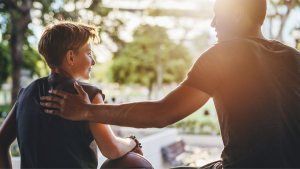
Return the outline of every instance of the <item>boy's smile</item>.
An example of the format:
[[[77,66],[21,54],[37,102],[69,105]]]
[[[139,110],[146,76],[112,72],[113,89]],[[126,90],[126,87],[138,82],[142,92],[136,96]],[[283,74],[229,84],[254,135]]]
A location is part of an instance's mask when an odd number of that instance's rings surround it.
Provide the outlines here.
[[[79,49],[77,53],[76,51],[74,54],[74,63],[72,66],[72,70],[75,77],[73,78],[78,79],[82,79],[86,80],[90,78],[90,73],[93,65],[95,65],[95,61],[92,56],[92,50],[90,42]]]

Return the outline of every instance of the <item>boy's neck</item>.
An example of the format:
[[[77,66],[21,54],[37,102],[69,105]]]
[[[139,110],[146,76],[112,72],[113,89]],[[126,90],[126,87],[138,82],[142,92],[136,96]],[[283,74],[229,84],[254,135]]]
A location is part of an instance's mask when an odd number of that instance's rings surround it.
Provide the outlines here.
[[[51,73],[56,73],[60,74],[64,76],[75,78],[76,77],[74,77],[69,73],[67,72],[69,71],[63,70],[65,69],[58,67],[53,68],[51,69]]]

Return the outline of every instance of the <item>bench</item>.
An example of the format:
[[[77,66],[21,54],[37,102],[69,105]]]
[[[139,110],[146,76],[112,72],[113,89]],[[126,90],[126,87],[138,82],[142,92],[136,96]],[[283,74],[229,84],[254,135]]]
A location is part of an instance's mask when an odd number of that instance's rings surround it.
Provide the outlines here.
[[[198,148],[189,147],[187,151],[187,149],[185,144],[183,140],[180,140],[176,142],[162,148],[163,157],[165,158],[167,162],[173,166],[179,166],[179,165],[183,166],[187,166],[194,163],[195,164],[197,160],[201,159],[209,154],[207,150],[202,150]]]

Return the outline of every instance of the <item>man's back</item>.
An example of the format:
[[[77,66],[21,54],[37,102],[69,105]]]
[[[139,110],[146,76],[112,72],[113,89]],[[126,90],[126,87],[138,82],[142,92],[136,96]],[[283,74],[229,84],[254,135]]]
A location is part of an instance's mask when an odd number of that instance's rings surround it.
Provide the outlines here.
[[[16,114],[17,124],[17,136],[21,154],[21,167],[24,168],[97,168],[97,158],[96,154],[97,148],[95,143],[91,144],[94,139],[89,129],[87,122],[81,121],[76,122],[67,120],[62,118],[44,113],[44,108],[39,105],[40,97],[44,95],[48,95],[48,90],[52,88],[63,90],[70,93],[77,94],[77,93],[73,85],[75,79],[57,74],[53,72],[50,76],[39,79],[35,81],[21,91],[18,101],[16,105],[17,110]],[[91,101],[100,90],[93,86],[79,82],[87,92]]]
[[[187,79],[183,84],[197,88],[213,97],[217,110],[223,141],[225,147],[222,154],[223,166],[228,168],[233,167],[283,167],[300,166],[298,162],[300,155],[300,144],[299,140],[300,130],[300,53],[294,49],[275,41],[269,41],[257,38],[247,38],[225,41],[217,44],[202,55],[195,64],[190,73]]]

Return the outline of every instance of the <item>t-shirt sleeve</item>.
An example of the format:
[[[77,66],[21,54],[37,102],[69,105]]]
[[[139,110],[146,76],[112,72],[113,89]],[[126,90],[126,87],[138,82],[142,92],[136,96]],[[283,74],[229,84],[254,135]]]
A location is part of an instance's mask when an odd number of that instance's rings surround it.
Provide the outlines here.
[[[98,94],[102,94],[101,95],[103,99],[103,101],[105,100],[105,96],[102,91],[102,90],[98,88],[95,86],[93,86],[89,84],[83,83],[79,83],[83,88],[85,91],[89,96],[90,101],[92,102],[93,98]]]
[[[201,55],[197,60],[193,66],[188,74],[186,79],[180,84],[182,85],[186,85],[200,90],[208,94],[212,97],[220,84],[221,80],[222,64],[220,63],[220,59],[214,51],[216,47],[212,47]]]
[[[18,104],[19,100],[19,99],[21,96],[23,92],[24,88],[22,88],[19,92],[18,97],[16,102],[16,106]]]
[[[102,91],[102,90],[95,86],[88,84],[89,83],[78,82],[78,84],[82,86],[84,90],[88,95],[91,102],[92,102],[93,98],[98,94],[101,94],[104,101],[105,97],[105,96]],[[93,141],[94,139],[89,127],[89,122],[85,121],[82,123],[79,124],[83,124],[84,133],[86,137],[85,137],[87,141],[87,143],[89,143]]]

